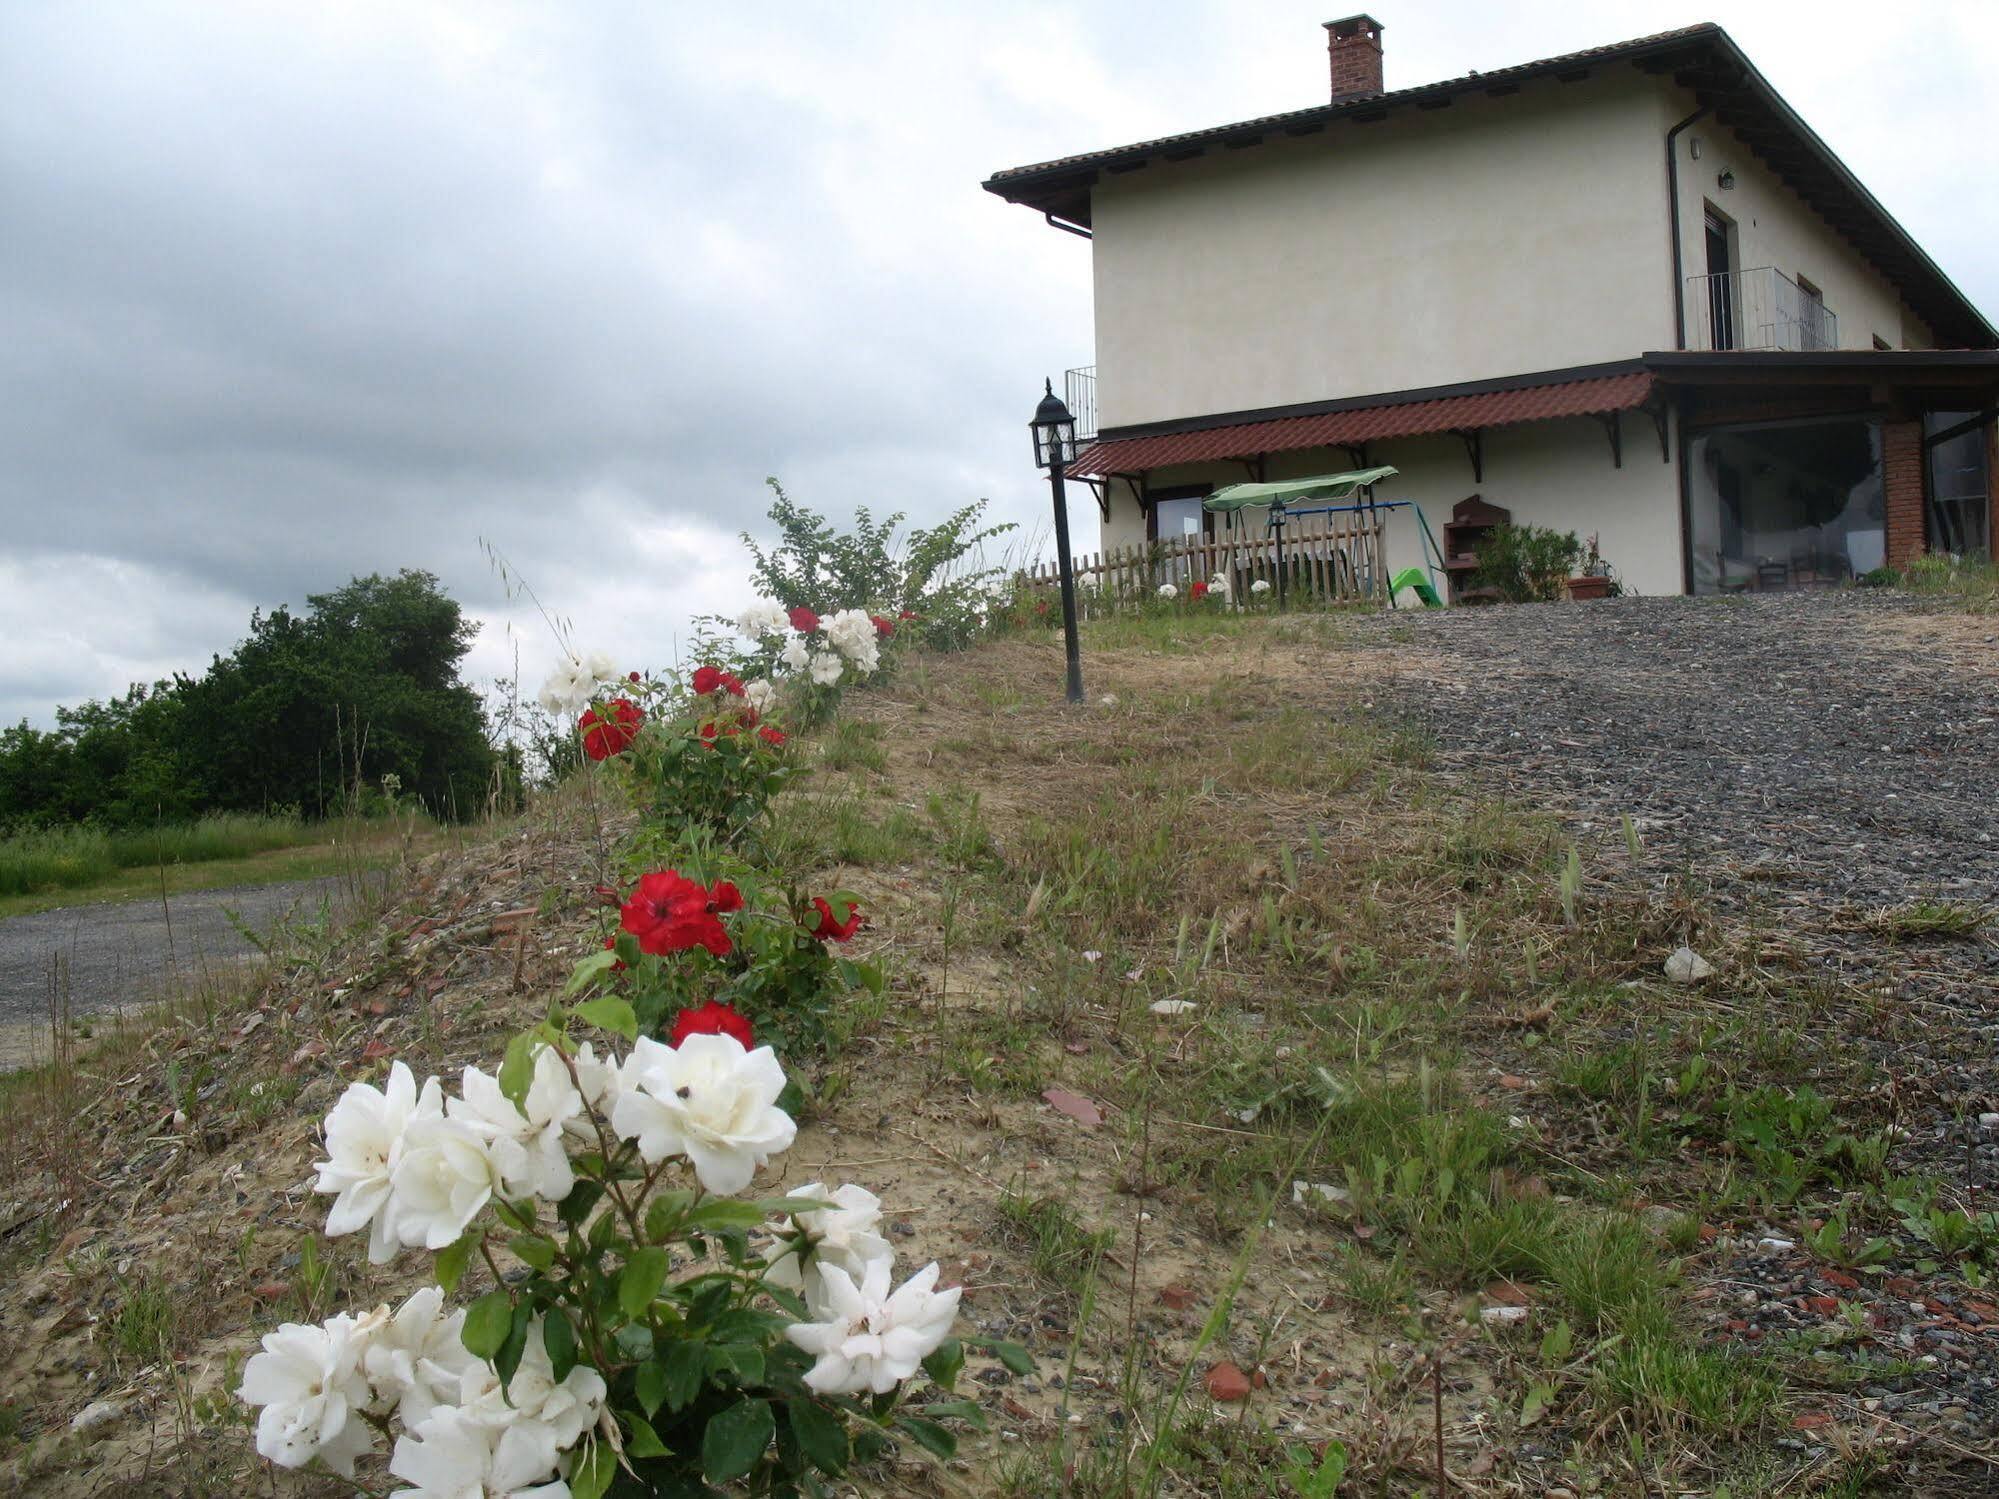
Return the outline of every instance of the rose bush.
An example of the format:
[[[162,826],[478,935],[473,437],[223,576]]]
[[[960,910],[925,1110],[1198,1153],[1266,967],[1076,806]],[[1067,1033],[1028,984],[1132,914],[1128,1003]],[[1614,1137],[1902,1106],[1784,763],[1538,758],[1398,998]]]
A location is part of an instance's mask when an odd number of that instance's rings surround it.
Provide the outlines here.
[[[754,1494],[801,1494],[903,1440],[945,1457],[956,1444],[944,1418],[979,1419],[976,1405],[944,1398],[913,1408],[909,1392],[921,1373],[947,1397],[964,1359],[952,1329],[960,1296],[931,1263],[896,1285],[892,1248],[877,1230],[881,1203],[862,1187],[809,1185],[773,1201],[739,1200],[763,1164],[792,1145],[797,1127],[781,1104],[788,1080],[772,1049],[754,1045],[738,1017],[716,1004],[677,1017],[671,1044],[643,1035],[628,1000],[606,993],[556,1012],[511,1043],[495,1075],[468,1066],[455,1096],[396,1061],[383,1085],[352,1083],[328,1115],[315,1189],[331,1196],[329,1235],[368,1233],[372,1261],[420,1246],[433,1252],[436,1281],[401,1304],[273,1330],[244,1368],[237,1396],[257,1410],[257,1452],[287,1469],[317,1464],[351,1478],[357,1460],[393,1439],[388,1465],[405,1499],[506,1495],[527,1499],[595,1499],[609,1491],[688,1495],[740,1480]],[[494,1285],[460,1310],[444,1306],[475,1264]],[[630,1043],[626,1056],[600,1055],[572,1032],[590,1025]],[[1031,1367],[1021,1349],[989,1343],[994,1354],[1022,1373]],[[601,966],[587,959],[571,988],[588,989]]]

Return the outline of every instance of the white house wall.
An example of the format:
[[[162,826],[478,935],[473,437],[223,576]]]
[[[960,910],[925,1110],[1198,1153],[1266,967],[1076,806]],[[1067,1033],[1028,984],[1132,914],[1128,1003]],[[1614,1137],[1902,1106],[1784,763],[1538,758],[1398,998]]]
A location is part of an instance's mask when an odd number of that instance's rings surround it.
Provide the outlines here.
[[[1672,302],[1663,145],[1669,97],[1645,78],[1619,74],[1571,84],[1538,83],[1516,98],[1467,99],[1439,112],[1402,111],[1376,124],[1335,123],[1323,134],[1103,178],[1092,195],[1099,420],[1108,427],[1436,385],[1620,359],[1671,342]]]
[[[1742,271],[1772,265],[1796,282],[1801,275],[1821,290],[1826,307],[1837,316],[1838,348],[1867,350],[1877,335],[1894,348],[1933,348],[1931,331],[1903,303],[1890,284],[1752,154],[1732,132],[1702,118],[1676,138],[1684,276],[1691,278],[1706,274],[1705,209],[1709,203],[1736,224],[1735,268]],[[1696,346],[1700,334],[1699,310],[1690,294],[1685,305],[1688,345]],[[1685,94],[1675,121],[1693,111],[1694,97]],[[1724,172],[1733,173],[1734,188],[1722,191],[1717,181]],[[1692,154],[1697,141],[1702,154],[1697,161]]]
[[[1515,523],[1575,532],[1581,539],[1597,532],[1602,554],[1617,570],[1627,588],[1645,594],[1678,594],[1684,589],[1677,470],[1661,460],[1656,430],[1647,416],[1628,413],[1623,420],[1624,465],[1613,467],[1607,434],[1594,419],[1581,418],[1494,429],[1483,435],[1484,483],[1475,483],[1463,442],[1451,435],[1420,437],[1368,445],[1368,462],[1392,464],[1401,471],[1376,489],[1379,500],[1413,500],[1420,506],[1440,544],[1453,507],[1472,493],[1510,510]],[[1144,514],[1124,484],[1114,485],[1111,517],[1101,530],[1105,550],[1145,544]],[[1271,457],[1265,476],[1274,481],[1351,468],[1344,450],[1318,450]],[[1409,509],[1391,511],[1386,534],[1392,570],[1424,562],[1419,526]],[[1211,463],[1154,471],[1153,487],[1204,483],[1219,486],[1246,480],[1242,464]],[[1253,536],[1263,534],[1265,511],[1246,511]]]

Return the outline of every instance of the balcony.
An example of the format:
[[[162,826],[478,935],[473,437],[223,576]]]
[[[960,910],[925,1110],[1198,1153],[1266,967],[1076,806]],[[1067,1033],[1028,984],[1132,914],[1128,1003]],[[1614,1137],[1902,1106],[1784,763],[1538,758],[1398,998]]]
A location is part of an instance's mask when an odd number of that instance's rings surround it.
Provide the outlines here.
[[[1831,350],[1838,348],[1837,318],[1814,288],[1801,284],[1772,266],[1688,277],[1686,305],[1691,321],[1688,347],[1698,350],[1760,350],[1805,352]]]
[[[1076,423],[1076,439],[1080,442],[1094,439],[1098,430],[1095,366],[1085,366],[1065,370],[1064,401]]]

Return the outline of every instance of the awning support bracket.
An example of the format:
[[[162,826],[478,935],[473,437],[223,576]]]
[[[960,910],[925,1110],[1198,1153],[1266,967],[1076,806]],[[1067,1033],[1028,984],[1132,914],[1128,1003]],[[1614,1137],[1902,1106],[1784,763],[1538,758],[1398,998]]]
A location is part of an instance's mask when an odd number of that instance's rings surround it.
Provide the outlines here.
[[[1475,484],[1483,485],[1482,429],[1453,429],[1453,433],[1464,443],[1473,474]]]
[[[1618,411],[1599,414],[1598,419],[1602,424],[1609,440],[1615,468],[1622,469],[1621,417]]]
[[[1374,466],[1370,461],[1366,443],[1357,445],[1349,444],[1341,444],[1348,457],[1349,461],[1355,469],[1364,469]]]
[[[1658,438],[1662,463],[1670,463],[1670,459],[1667,415],[1662,406],[1653,405],[1643,408],[1655,427]]]

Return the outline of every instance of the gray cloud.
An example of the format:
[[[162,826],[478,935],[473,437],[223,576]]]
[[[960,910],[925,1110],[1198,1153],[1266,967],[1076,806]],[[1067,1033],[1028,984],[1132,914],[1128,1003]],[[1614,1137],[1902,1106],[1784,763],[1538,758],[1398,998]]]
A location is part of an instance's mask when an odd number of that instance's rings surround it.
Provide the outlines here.
[[[920,521],[983,494],[1009,519],[1042,514],[1022,432],[1040,374],[1090,359],[1087,247],[977,190],[993,167],[1305,103],[1324,88],[1317,14],[1286,4],[1044,5],[733,8],[628,4],[240,6],[160,3],[6,7],[0,28],[0,716],[33,716],[227,649],[257,603],[293,602],[365,570],[428,565],[487,623],[474,670],[505,670],[517,641],[531,677],[551,653],[529,609],[506,595],[474,542],[491,538],[591,643],[657,662],[693,613],[741,602],[743,564],[732,534],[760,520],[769,472],[816,506],[905,509]],[[1997,302],[1994,207],[1962,191],[1974,141],[1999,129],[1977,65],[1999,45],[1987,7],[1932,6],[1884,37],[1875,7],[1765,4],[1723,17],[1778,85],[1988,310]],[[1391,81],[1414,82],[1681,24],[1664,4],[1428,6],[1387,15]]]

